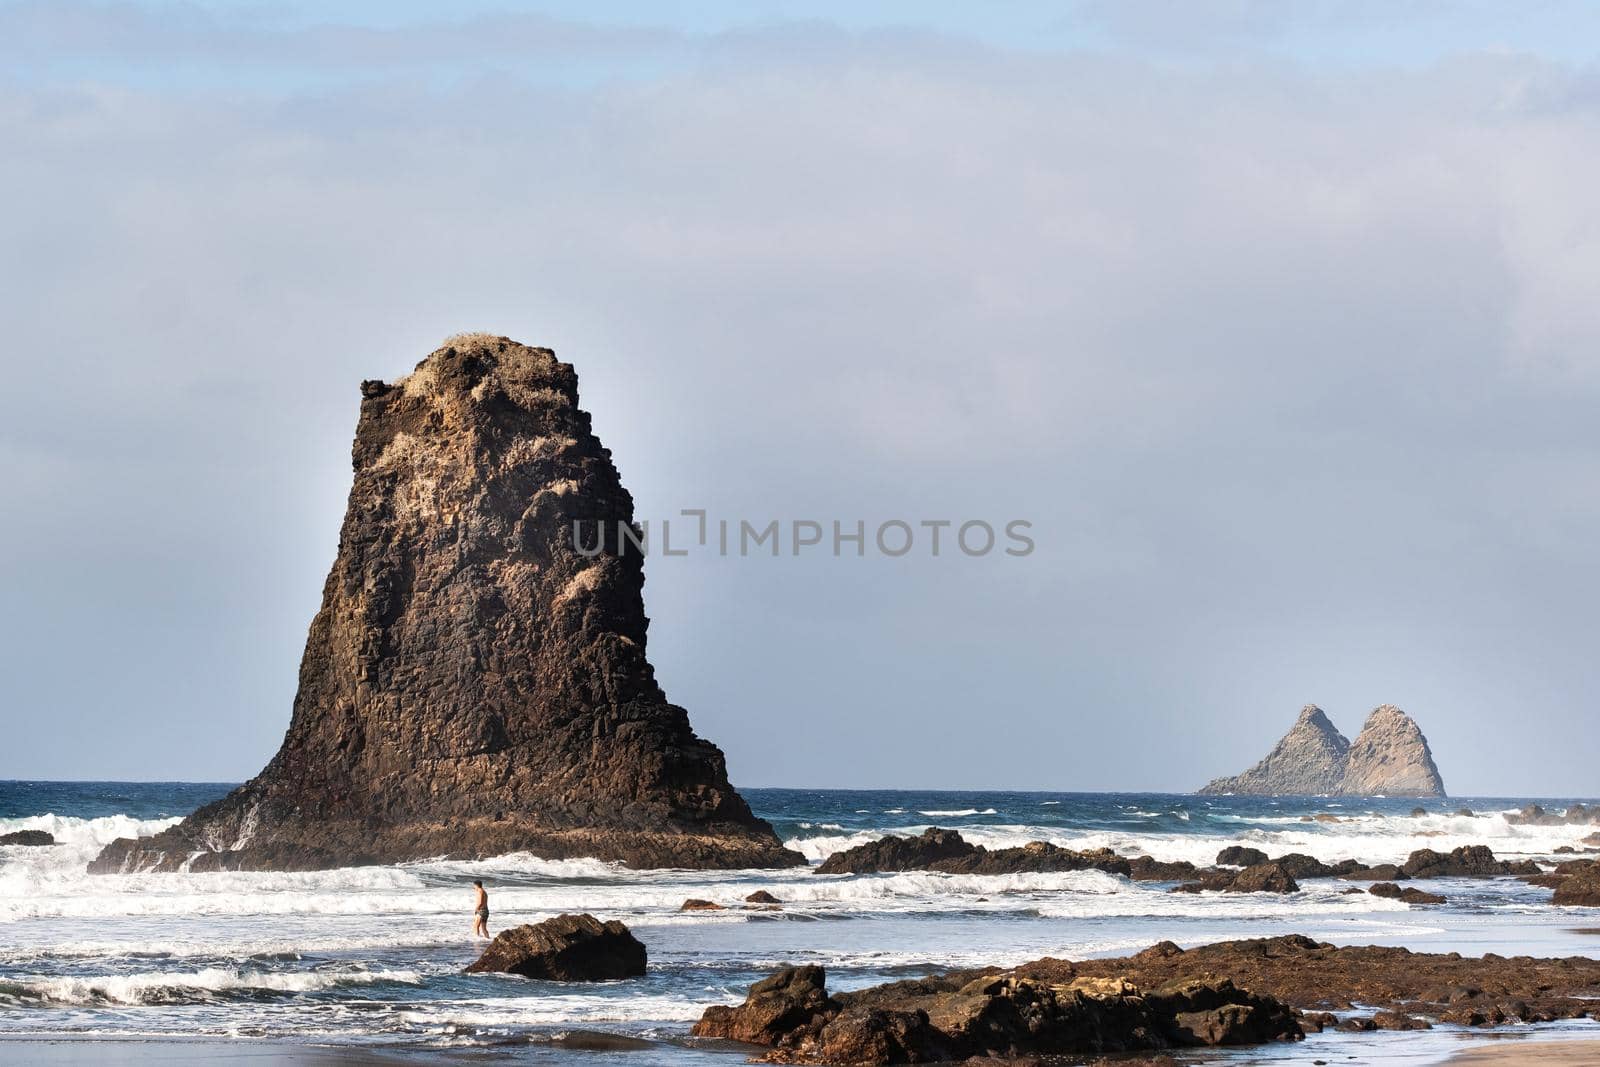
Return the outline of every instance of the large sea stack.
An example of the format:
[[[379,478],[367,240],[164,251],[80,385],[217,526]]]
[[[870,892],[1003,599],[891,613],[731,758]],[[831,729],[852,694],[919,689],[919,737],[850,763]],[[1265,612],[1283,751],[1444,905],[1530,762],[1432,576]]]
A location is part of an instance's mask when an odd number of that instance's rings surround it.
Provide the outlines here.
[[[483,334],[454,337],[398,382],[365,381],[353,453],[354,481],[333,566],[302,659],[292,719],[280,751],[256,778],[153,838],[112,842],[91,865],[91,871],[323,868],[440,856],[481,857],[523,850],[549,858],[596,857],[642,867],[736,868],[801,865],[730,785],[720,749],[693,734],[685,710],[667,702],[647,659],[642,554],[618,534],[632,524],[632,500],[578,402],[576,373],[550,351]]]
[[[1239,775],[1216,779],[1199,791],[1203,794],[1282,795],[1336,795],[1428,797],[1445,796],[1444,785],[1421,730],[1411,718],[1394,705],[1382,705],[1372,712],[1354,743],[1348,741],[1316,705],[1306,705],[1295,724],[1264,759]]]

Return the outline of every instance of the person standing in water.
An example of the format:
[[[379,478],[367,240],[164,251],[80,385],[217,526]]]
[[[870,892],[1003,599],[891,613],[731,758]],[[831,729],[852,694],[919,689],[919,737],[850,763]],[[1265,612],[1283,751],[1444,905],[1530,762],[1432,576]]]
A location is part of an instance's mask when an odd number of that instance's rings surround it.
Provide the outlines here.
[[[481,880],[474,880],[473,884],[475,888],[475,917],[473,931],[474,935],[489,938],[487,924],[489,915],[488,904],[488,896]]]

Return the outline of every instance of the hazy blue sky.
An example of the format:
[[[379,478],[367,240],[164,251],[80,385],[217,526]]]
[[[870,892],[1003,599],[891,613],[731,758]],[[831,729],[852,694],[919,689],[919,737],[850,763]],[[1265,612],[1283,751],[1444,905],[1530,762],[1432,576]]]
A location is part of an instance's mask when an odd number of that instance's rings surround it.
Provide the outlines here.
[[[0,300],[5,386],[0,392],[1,777],[243,779],[276,751],[342,513],[361,378],[400,376],[450,332],[480,328],[553,347],[579,369],[583,399],[646,519],[694,506],[752,519],[1029,518],[1039,548],[1031,557],[651,559],[646,593],[659,678],[745,784],[1184,790],[1252,763],[1312,700],[1351,735],[1372,706],[1394,701],[1417,716],[1455,793],[1595,794],[1600,520],[1600,7],[1591,4],[1343,3],[660,4],[429,5],[375,2],[0,5]]]

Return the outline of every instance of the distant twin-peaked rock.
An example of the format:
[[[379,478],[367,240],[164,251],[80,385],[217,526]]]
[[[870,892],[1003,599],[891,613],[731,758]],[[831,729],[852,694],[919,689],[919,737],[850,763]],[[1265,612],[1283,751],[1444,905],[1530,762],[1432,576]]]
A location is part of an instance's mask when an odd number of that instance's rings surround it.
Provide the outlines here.
[[[684,709],[668,703],[646,658],[642,556],[618,535],[632,520],[632,500],[578,402],[576,373],[550,351],[478,333],[451,339],[395,384],[366,381],[353,451],[354,477],[338,551],[306,644],[291,723],[280,751],[255,779],[153,838],[114,841],[91,866],[92,871],[320,868],[441,856],[478,857],[524,850],[546,857],[590,856],[645,867],[771,867],[803,864],[730,786],[721,750],[693,733]],[[592,557],[574,547],[573,520],[582,520],[583,548],[603,543]]]
[[[1241,774],[1212,781],[1199,792],[1209,794],[1444,796],[1445,788],[1424,736],[1411,718],[1394,705],[1382,705],[1371,713],[1354,743],[1345,740],[1319,707],[1307,704],[1292,728],[1263,760]]]

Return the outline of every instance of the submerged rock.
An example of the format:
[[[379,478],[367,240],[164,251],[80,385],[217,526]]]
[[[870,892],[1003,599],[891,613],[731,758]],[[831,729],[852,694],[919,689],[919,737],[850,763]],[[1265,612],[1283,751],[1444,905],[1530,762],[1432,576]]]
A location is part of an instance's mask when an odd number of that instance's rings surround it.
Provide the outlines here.
[[[476,962],[466,968],[466,973],[498,972],[554,981],[604,981],[644,975],[647,963],[647,951],[622,922],[614,920],[603,923],[588,914],[564,914],[535,925],[522,925],[499,933]]]
[[[1392,882],[1379,882],[1372,885],[1367,891],[1371,895],[1391,899],[1396,899],[1409,904],[1418,904],[1429,905],[1446,903],[1446,898],[1440,895],[1430,893],[1411,887],[1401,887]]]
[[[113,841],[90,867],[94,872],[194,869],[303,869],[526,851],[549,858],[588,856],[644,867],[740,868],[802,865],[730,785],[720,749],[693,733],[685,710],[667,702],[646,656],[642,553],[628,539],[634,504],[578,401],[577,374],[550,351],[483,334],[453,338],[397,383],[364,382],[353,452],[354,479],[336,556],[307,639],[291,723],[280,751],[256,778],[151,839]]]
[[[1391,704],[1374,709],[1354,742],[1346,741],[1318,706],[1306,705],[1293,727],[1262,761],[1239,775],[1215,779],[1199,791],[1204,794],[1444,796],[1444,786],[1423,734],[1411,718]],[[1338,821],[1336,817],[1317,815],[1315,820]]]
[[[679,910],[684,911],[708,911],[725,910],[725,905],[708,900],[699,898],[689,898],[684,901]]]
[[[789,968],[753,986],[743,1005],[709,1007],[692,1031],[696,1036],[739,1040],[773,1047],[768,1062],[875,1065],[960,1060],[969,1058],[1112,1053],[1172,1047],[1252,1044],[1303,1037],[1294,1013],[1279,1001],[1241,990],[1226,978],[1190,978],[1146,990],[1114,977],[1048,982],[1004,972],[965,972],[900,982],[829,996],[821,967]]]
[[[40,830],[20,830],[0,836],[0,846],[24,846],[33,847],[50,846],[56,844],[55,838],[48,832]]]

